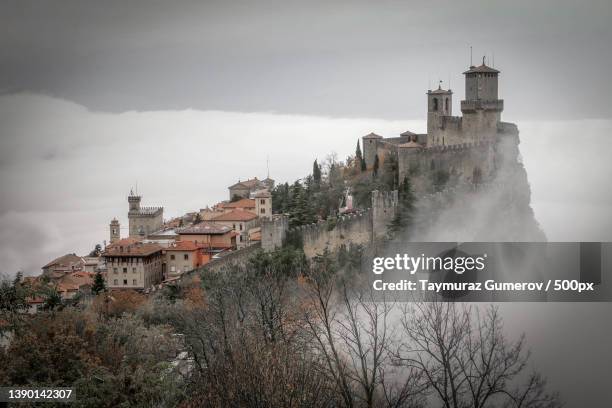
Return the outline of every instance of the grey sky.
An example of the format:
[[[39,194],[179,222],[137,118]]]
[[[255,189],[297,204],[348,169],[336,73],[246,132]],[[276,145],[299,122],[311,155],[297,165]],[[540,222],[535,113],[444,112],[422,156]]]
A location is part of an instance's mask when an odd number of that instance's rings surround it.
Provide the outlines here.
[[[0,6],[0,93],[28,91],[65,98],[96,110],[112,111],[192,108],[234,111],[269,111],[349,117],[374,117],[404,119],[422,118],[424,93],[429,83],[434,87],[438,79],[449,81],[456,92],[455,107],[463,96],[461,73],[469,63],[469,44],[473,45],[475,61],[485,52],[502,72],[501,96],[508,101],[506,114],[514,119],[589,118],[612,118],[611,89],[612,56],[608,50],[612,40],[612,4],[609,0],[475,1],[294,1],[60,1],[4,0]]]

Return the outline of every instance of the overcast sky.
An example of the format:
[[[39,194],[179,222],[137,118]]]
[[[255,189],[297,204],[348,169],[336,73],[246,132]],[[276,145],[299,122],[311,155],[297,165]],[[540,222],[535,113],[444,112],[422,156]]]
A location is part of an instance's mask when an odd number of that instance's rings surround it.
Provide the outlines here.
[[[185,109],[240,111],[273,111],[287,113],[402,119],[416,119],[424,116],[424,92],[441,78],[456,90],[455,107],[463,96],[461,72],[469,65],[469,46],[473,45],[475,62],[485,53],[501,72],[501,96],[508,101],[506,114],[517,119],[586,118],[609,118],[611,114],[612,33],[612,4],[609,0],[417,1],[226,1],[195,1],[3,0],[0,6],[0,92],[31,91],[70,100],[92,109],[108,111]]]

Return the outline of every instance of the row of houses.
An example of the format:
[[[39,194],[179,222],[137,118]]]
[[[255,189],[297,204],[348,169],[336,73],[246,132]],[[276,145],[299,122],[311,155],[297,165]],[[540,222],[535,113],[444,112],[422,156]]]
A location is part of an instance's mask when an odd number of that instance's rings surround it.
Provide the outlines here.
[[[122,237],[120,222],[114,218],[110,224],[110,241],[97,256],[79,256],[73,253],[64,255],[51,261],[42,267],[42,276],[25,278],[33,286],[47,285],[54,288],[66,302],[80,294],[86,296],[91,294],[95,274],[100,273],[104,278],[108,288],[114,290],[127,289],[145,291],[164,282],[170,282],[212,260],[261,241],[261,220],[272,216],[272,199],[269,191],[275,183],[270,178],[260,181],[256,178],[237,183],[229,187],[231,199],[163,223],[163,207],[141,207],[141,196],[130,192],[128,199],[129,208],[128,212],[129,230],[127,237]],[[31,312],[43,306],[44,298],[31,298]]]

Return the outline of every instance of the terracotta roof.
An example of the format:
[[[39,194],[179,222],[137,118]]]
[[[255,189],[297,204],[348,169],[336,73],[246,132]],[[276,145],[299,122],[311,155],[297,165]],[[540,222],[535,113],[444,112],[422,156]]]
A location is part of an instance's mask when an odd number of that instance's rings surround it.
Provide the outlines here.
[[[409,136],[414,135],[416,134],[412,132],[407,130],[407,131],[404,132],[399,135],[401,136]]]
[[[258,217],[253,213],[241,210],[233,210],[233,211],[220,215],[214,218],[213,217],[213,221],[249,221]]]
[[[168,247],[167,246],[166,251],[195,251],[202,248],[202,245],[196,244],[195,242],[191,241],[176,241],[176,242],[172,244]]]
[[[223,208],[254,208],[255,206],[255,200],[250,199],[246,198],[243,198],[239,200],[234,202],[221,203],[220,206]]]
[[[82,258],[73,253],[74,254],[67,254],[57,258],[50,262],[41,268],[47,268],[56,265],[62,265],[67,266],[71,264],[78,263],[82,261]]]
[[[249,188],[251,188],[259,184],[261,181],[256,178],[258,177],[255,177],[255,178],[243,181],[240,181],[235,184],[230,186],[229,188],[231,188],[235,187],[242,186]]]
[[[363,137],[365,138],[371,138],[382,139],[383,137],[372,132],[367,135]]]
[[[221,235],[229,232],[232,229],[227,226],[222,225],[211,222],[204,221],[204,222],[188,227],[183,228],[178,230],[179,236],[180,234],[189,235]]]
[[[489,67],[484,64],[481,65],[476,67],[475,66],[471,66],[469,70],[468,70],[462,73],[464,74],[475,73],[497,73],[501,72],[495,69],[490,67]]]
[[[163,249],[160,245],[153,243],[145,243],[137,242],[133,244],[127,245],[119,245],[120,241],[109,247],[104,251],[103,256],[123,256],[127,257],[134,256],[147,256],[153,254],[162,250]]]

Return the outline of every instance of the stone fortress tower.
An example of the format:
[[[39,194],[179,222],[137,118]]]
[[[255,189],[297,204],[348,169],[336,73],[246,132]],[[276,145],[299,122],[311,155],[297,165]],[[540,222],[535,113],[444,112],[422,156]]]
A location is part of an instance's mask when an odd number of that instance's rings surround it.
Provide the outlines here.
[[[134,238],[145,238],[152,233],[161,229],[163,225],[163,207],[141,207],[141,196],[137,195],[131,190],[128,197],[129,209],[128,213],[129,227],[129,237]]]
[[[361,138],[367,168],[372,168],[377,155],[381,165],[390,153],[397,157],[400,176],[400,180],[407,176],[411,177],[418,192],[429,192],[438,190],[441,183],[453,184],[486,182],[493,173],[496,164],[495,149],[498,142],[506,136],[505,140],[518,143],[518,130],[514,124],[501,122],[501,113],[505,104],[498,96],[498,82],[500,71],[486,65],[484,57],[481,66],[471,66],[463,73],[465,77],[465,99],[461,101],[462,116],[452,116],[453,94],[452,90],[442,88],[441,83],[437,89],[427,91],[427,134],[419,134],[407,131],[396,137],[387,138],[371,133]]]

